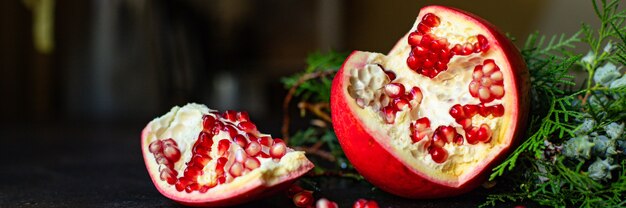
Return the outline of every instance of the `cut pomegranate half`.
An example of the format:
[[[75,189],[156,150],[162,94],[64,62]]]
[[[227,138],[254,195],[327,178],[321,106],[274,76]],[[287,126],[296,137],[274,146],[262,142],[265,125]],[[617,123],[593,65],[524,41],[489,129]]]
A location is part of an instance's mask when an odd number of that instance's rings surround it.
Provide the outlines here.
[[[354,166],[367,180],[384,190],[401,196],[415,198],[434,198],[461,194],[478,186],[485,178],[493,164],[504,157],[525,128],[529,104],[528,95],[528,71],[519,52],[506,37],[496,31],[495,27],[476,16],[457,9],[440,6],[430,6],[422,8],[416,22],[407,35],[398,42],[388,55],[356,51],[349,56],[333,80],[331,96],[331,107],[334,130],[345,153]]]
[[[141,143],[144,160],[150,176],[155,186],[163,195],[184,205],[197,206],[227,206],[243,203],[288,187],[297,178],[313,168],[313,164],[307,159],[302,151],[295,151],[287,147],[282,140],[259,132],[245,112],[226,111],[222,114],[203,105],[195,104],[188,104],[182,107],[173,107],[169,113],[150,122],[143,131]]]

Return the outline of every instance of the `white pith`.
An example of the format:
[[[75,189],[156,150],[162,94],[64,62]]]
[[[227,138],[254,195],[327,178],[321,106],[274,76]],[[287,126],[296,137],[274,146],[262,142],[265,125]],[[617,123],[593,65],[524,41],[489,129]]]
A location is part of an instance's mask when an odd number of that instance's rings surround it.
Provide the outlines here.
[[[515,103],[516,88],[507,83],[513,76],[509,64],[503,59],[504,53],[491,34],[468,17],[455,14],[444,14],[449,11],[431,11],[442,19],[440,26],[432,29],[431,33],[438,37],[446,37],[451,46],[457,43],[462,44],[468,42],[473,43],[477,41],[475,36],[482,33],[489,41],[490,47],[488,52],[466,56],[454,56],[448,65],[448,70],[441,73],[433,79],[423,76],[408,68],[406,61],[411,49],[404,37],[387,56],[376,53],[360,52],[359,56],[367,56],[366,64],[359,68],[344,68],[346,76],[346,93],[356,101],[349,104],[361,120],[383,147],[388,149],[406,165],[411,167],[429,178],[435,178],[451,185],[459,184],[469,179],[477,169],[481,169],[499,153],[510,141],[505,139],[510,137],[510,133],[504,130],[508,128],[513,128],[511,118],[517,117],[517,111],[510,104]],[[484,123],[491,128],[493,137],[489,143],[468,144],[466,140],[463,145],[449,143],[444,146],[449,155],[447,160],[442,163],[435,163],[428,152],[424,147],[425,140],[413,144],[410,137],[409,127],[410,123],[421,117],[428,117],[433,131],[440,125],[453,126],[465,139],[465,130],[450,116],[449,111],[454,104],[479,104],[480,100],[471,96],[468,89],[468,85],[472,80],[472,73],[475,65],[482,65],[485,59],[493,59],[503,73],[505,94],[503,98],[485,104],[488,105],[503,104],[506,113],[501,117],[495,118],[491,115],[484,117],[477,114],[472,119],[472,125],[477,127]],[[402,83],[408,91],[411,87],[416,86],[421,89],[424,97],[417,109],[398,111],[394,124],[385,124],[379,112],[382,104],[373,102],[364,108],[358,107],[357,100],[362,99],[358,93],[353,92],[355,84],[369,82],[363,78],[376,79],[381,75],[384,81],[383,85],[389,82],[384,73],[370,73],[366,75],[360,75],[364,72],[370,72],[379,65],[383,66],[385,70],[393,71],[397,78],[391,82]],[[382,89],[371,88],[361,90],[377,96]],[[422,11],[416,23],[409,32],[415,31],[417,25],[421,19],[428,11]]]
[[[294,151],[288,147],[287,152],[281,159],[264,158],[258,157],[261,166],[251,171],[246,170],[242,176],[234,178],[228,174],[228,169],[234,160],[234,152],[238,149],[242,149],[235,143],[231,143],[228,151],[229,159],[225,166],[226,183],[214,187],[210,189],[205,193],[201,193],[194,191],[190,193],[180,192],[176,190],[174,185],[171,185],[159,178],[159,174],[151,174],[156,185],[170,193],[177,192],[183,194],[191,200],[196,199],[193,195],[207,195],[214,194],[224,197],[221,193],[245,191],[246,187],[250,188],[261,185],[266,186],[270,186],[283,181],[285,178],[294,177],[289,174],[302,174],[302,170],[312,167],[302,151]],[[177,178],[183,176],[186,167],[192,156],[192,148],[203,128],[202,123],[202,116],[215,111],[210,109],[203,105],[195,104],[188,104],[182,107],[175,106],[166,114],[150,122],[146,128],[144,144],[144,158],[150,171],[156,171],[161,167],[155,162],[155,158],[153,154],[147,151],[148,144],[158,139],[162,140],[170,138],[175,140],[181,153],[181,159],[175,163],[174,168],[178,173]],[[213,143],[210,154],[213,159],[205,166],[203,170],[204,174],[198,176],[197,182],[201,185],[216,184],[216,179],[215,166],[218,158],[217,151],[219,140],[226,139],[230,140],[230,136],[226,132],[221,132],[213,138]]]

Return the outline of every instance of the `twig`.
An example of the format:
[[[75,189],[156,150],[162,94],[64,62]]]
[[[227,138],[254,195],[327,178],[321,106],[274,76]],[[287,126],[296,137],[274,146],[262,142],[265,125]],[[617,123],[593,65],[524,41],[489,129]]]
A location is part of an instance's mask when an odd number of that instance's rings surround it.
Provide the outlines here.
[[[325,102],[316,103],[312,104],[304,101],[298,104],[299,109],[305,109],[310,111],[319,117],[328,122],[332,122],[330,115],[322,110],[323,109],[329,109],[329,103]]]
[[[313,177],[318,177],[333,176],[338,177],[351,178],[357,180],[363,180],[363,178],[361,175],[351,172],[337,171],[333,171],[325,170],[321,172],[317,172],[313,171],[309,172],[308,176]]]
[[[336,160],[335,156],[331,153],[327,151],[323,150],[320,149],[319,146],[308,147],[304,147],[298,146],[300,147],[294,147],[295,150],[303,151],[309,154],[312,154],[318,156],[331,162],[337,161]]]
[[[298,81],[289,89],[288,93],[285,98],[283,104],[283,113],[284,111],[283,121],[282,132],[284,141],[288,143],[289,137],[289,125],[290,121],[289,112],[289,104],[295,94],[296,91],[299,86],[308,80],[313,79],[324,76],[330,75],[336,72],[332,71],[319,71],[321,72],[310,73],[302,75]]]

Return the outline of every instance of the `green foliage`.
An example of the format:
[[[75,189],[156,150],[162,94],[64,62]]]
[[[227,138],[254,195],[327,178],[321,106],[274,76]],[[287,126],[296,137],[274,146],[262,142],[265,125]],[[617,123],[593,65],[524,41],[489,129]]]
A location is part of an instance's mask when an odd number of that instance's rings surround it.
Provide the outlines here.
[[[347,54],[331,51],[327,53],[314,52],[307,57],[307,66],[304,71],[290,76],[284,77],[281,80],[286,88],[288,89],[297,84],[305,76],[315,73],[327,73],[327,76],[322,76],[318,79],[308,79],[300,84],[297,88],[295,94],[297,96],[302,100],[314,102],[329,102],[330,98],[330,90],[332,81],[332,77],[336,71],[340,68],[343,61],[347,58]]]

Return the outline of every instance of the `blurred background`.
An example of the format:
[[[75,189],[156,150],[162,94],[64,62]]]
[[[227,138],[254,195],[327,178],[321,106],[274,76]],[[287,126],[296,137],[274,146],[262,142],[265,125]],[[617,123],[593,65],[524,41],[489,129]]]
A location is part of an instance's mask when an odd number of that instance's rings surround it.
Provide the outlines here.
[[[539,31],[544,34],[572,33],[578,30],[581,22],[596,24],[591,2],[563,0],[473,1],[425,1],[325,0],[291,1],[266,0],[262,1],[244,0],[7,0],[0,3],[0,122],[39,124],[59,122],[136,122],[145,123],[176,105],[192,102],[199,102],[220,110],[232,109],[249,111],[253,119],[260,121],[258,126],[270,133],[278,134],[282,115],[281,104],[286,91],[280,82],[281,77],[301,71],[304,67],[307,54],[317,51],[343,51],[361,50],[386,52],[406,33],[413,23],[420,7],[429,4],[449,5],[467,10],[484,18],[517,39],[516,44],[521,45],[529,33]]]

